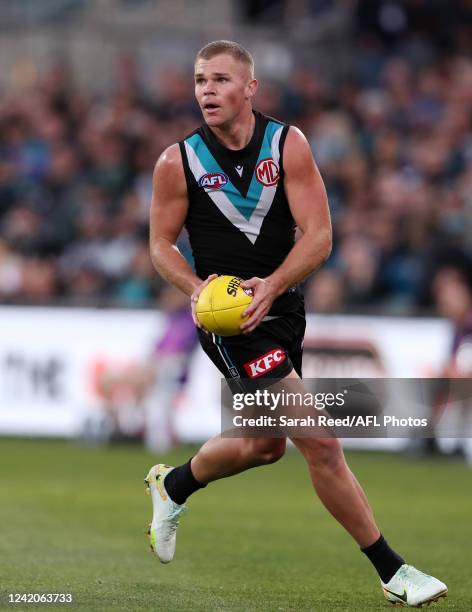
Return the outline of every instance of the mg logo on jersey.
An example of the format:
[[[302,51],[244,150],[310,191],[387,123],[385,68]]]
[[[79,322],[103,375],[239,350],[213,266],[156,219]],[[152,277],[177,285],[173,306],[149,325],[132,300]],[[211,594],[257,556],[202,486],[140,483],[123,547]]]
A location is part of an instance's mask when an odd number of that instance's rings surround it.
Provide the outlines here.
[[[275,185],[278,181],[279,177],[279,168],[272,158],[266,158],[268,159],[261,160],[256,167],[255,171],[256,177],[259,182],[265,186],[271,186]]]
[[[208,191],[216,190],[220,189],[228,183],[228,177],[223,173],[216,172],[214,173],[208,173],[202,176],[199,180],[199,186],[204,188]]]
[[[270,371],[276,367],[286,359],[286,354],[282,349],[278,348],[277,349],[273,349],[260,357],[250,362],[244,364],[245,369],[250,378],[256,378]]]

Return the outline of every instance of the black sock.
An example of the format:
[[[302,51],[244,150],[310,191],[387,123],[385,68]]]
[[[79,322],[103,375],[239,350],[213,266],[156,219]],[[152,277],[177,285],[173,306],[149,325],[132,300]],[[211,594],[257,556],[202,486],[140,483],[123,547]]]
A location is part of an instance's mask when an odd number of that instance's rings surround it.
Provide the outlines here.
[[[186,463],[177,467],[170,472],[165,478],[164,483],[165,488],[168,494],[173,501],[178,504],[183,504],[189,496],[199,489],[208,486],[197,481],[193,475],[190,465],[191,465],[191,459]]]
[[[369,559],[377,571],[383,583],[387,583],[405,562],[396,552],[392,550],[382,535],[380,535],[379,539],[371,545],[365,548],[361,548],[361,550]]]

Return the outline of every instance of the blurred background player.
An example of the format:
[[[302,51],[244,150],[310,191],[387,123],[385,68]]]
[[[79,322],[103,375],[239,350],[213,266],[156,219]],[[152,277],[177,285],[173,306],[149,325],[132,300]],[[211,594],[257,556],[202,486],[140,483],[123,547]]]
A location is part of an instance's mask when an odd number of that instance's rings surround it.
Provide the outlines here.
[[[162,304],[167,314],[165,329],[157,344],[155,354],[155,374],[151,383],[151,388],[146,400],[145,442],[148,449],[155,452],[166,452],[177,442],[173,422],[179,393],[187,379],[188,368],[193,352],[197,345],[197,336],[187,297],[184,293],[174,287],[168,286],[162,296]]]
[[[470,397],[470,380],[472,376],[472,291],[466,275],[458,268],[447,267],[439,270],[434,278],[433,291],[439,313],[450,321],[453,327],[453,335],[450,351],[450,356],[441,374],[444,379],[448,379],[447,388],[442,390],[435,399],[435,415],[437,420],[436,431],[436,443],[441,451],[446,453],[463,452],[471,465],[472,463],[472,440],[467,435],[471,430],[472,416],[472,401]],[[467,437],[457,438],[447,436],[448,422],[450,427],[450,418],[455,423],[454,430],[463,432]],[[465,385],[461,385],[461,380],[467,381]]]
[[[189,366],[197,344],[197,336],[187,297],[179,290],[171,286],[163,288],[159,304],[164,318],[152,352],[143,358],[128,363],[104,362],[97,363],[94,369],[94,379],[97,390],[103,400],[100,408],[91,409],[83,424],[82,436],[85,440],[98,442],[121,441],[143,441],[148,449],[153,452],[167,452],[177,443],[174,422],[181,391],[187,380]]]

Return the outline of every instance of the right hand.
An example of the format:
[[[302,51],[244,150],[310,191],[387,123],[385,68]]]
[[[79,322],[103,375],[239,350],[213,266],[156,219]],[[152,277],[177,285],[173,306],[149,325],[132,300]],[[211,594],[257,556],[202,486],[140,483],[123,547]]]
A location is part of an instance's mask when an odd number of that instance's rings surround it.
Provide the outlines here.
[[[219,276],[216,274],[212,274],[207,277],[207,279],[197,286],[191,296],[191,305],[192,317],[195,325],[207,333],[209,333],[200,323],[197,318],[196,313],[196,305],[198,301],[199,296],[202,290],[213,280]]]

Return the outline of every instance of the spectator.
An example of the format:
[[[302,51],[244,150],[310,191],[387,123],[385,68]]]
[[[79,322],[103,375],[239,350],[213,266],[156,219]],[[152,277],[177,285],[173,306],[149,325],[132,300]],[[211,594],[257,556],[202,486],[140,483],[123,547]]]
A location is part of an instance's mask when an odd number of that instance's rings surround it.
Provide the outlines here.
[[[335,247],[327,269],[307,287],[307,303],[317,311],[364,310],[415,314],[433,308],[432,280],[438,269],[452,263],[471,268],[472,246],[472,65],[466,44],[467,3],[452,3],[448,9],[432,13],[426,3],[397,2],[392,13],[392,3],[361,0],[353,11],[352,36],[344,42],[351,55],[351,76],[338,84],[311,67],[307,57],[285,82],[267,79],[267,90],[259,95],[260,110],[269,111],[306,131],[327,186],[333,219]],[[101,303],[153,306],[162,289],[151,269],[145,246],[153,167],[163,149],[199,124],[197,108],[181,67],[169,65],[159,74],[146,73],[135,58],[125,56],[96,93],[81,91],[74,84],[71,68],[55,64],[32,85],[27,95],[12,93],[0,99],[0,261],[5,265],[0,274],[0,298],[5,301],[62,301],[89,304],[96,299]],[[308,3],[299,13],[290,14],[290,22],[303,18],[305,25],[339,7],[337,2]],[[260,3],[261,14],[266,14],[270,3]],[[441,29],[431,28],[440,14]],[[288,4],[280,1],[279,6],[286,15]],[[32,280],[32,270],[38,270],[38,282]]]

